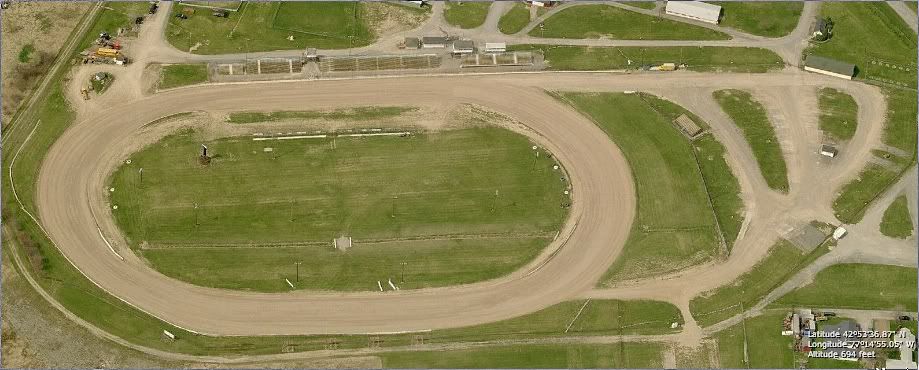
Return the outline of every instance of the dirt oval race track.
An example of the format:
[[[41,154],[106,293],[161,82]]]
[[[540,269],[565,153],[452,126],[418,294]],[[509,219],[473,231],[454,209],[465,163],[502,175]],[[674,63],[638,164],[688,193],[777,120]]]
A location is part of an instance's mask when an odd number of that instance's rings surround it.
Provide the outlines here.
[[[55,143],[42,165],[36,195],[42,224],[63,254],[87,277],[111,294],[152,315],[186,330],[213,335],[257,335],[402,332],[474,325],[518,316],[576,297],[592,288],[619,254],[627,238],[635,213],[635,191],[626,159],[605,133],[587,118],[545,93],[542,89],[602,91],[688,89],[704,86],[751,88],[763,86],[813,86],[833,81],[796,72],[757,76],[747,75],[676,74],[666,77],[651,75],[626,76],[613,74],[542,74],[493,76],[416,77],[381,79],[308,81],[199,86],[162,93],[110,108],[73,126]],[[518,120],[535,132],[534,138],[557,156],[571,176],[573,204],[570,218],[557,241],[538,260],[521,270],[500,279],[462,286],[398,292],[326,293],[302,291],[272,294],[232,291],[194,286],[157,273],[131,253],[114,230],[105,202],[105,177],[124,157],[126,151],[145,139],[138,134],[149,122],[171,114],[190,111],[226,112],[240,110],[304,110],[363,105],[405,105],[438,106],[462,103],[476,104]],[[104,231],[124,260],[115,255],[101,235]]]

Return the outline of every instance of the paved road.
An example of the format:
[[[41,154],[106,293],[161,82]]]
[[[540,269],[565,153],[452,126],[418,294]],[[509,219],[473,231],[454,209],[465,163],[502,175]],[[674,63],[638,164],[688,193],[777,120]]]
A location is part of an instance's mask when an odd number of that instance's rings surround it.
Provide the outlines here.
[[[919,18],[917,18],[917,13],[907,6],[905,1],[886,1],[893,9],[904,21],[914,32],[919,32]]]

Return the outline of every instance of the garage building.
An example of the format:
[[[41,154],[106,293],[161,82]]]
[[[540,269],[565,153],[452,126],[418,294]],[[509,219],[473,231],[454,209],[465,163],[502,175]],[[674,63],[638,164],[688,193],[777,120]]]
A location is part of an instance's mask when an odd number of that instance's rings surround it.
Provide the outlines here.
[[[804,65],[804,69],[807,71],[823,74],[840,78],[851,80],[855,74],[856,65],[828,58],[813,55],[809,55],[805,58]]]
[[[695,20],[718,25],[722,9],[720,6],[697,1],[667,1],[666,6],[666,14]]]

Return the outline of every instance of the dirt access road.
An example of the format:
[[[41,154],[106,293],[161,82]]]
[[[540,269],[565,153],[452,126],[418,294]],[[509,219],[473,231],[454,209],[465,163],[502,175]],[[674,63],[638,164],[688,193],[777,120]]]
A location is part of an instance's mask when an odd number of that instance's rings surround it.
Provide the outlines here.
[[[685,73],[666,75],[567,74],[563,73],[490,76],[419,77],[334,81],[304,81],[200,86],[175,90],[128,102],[91,115],[71,127],[53,146],[42,167],[37,192],[40,219],[59,249],[86,276],[109,293],[154,316],[191,331],[217,335],[243,335],[399,332],[465,326],[495,321],[525,314],[588,292],[621,251],[634,218],[635,198],[629,167],[618,148],[590,120],[545,94],[541,89],[618,91],[629,90],[664,90],[695,94],[698,88],[793,89],[832,84],[884,107],[882,98],[859,86],[796,71],[763,75],[725,75]],[[549,249],[558,251],[505,278],[464,286],[386,293],[336,293],[298,292],[269,294],[229,291],[194,286],[165,277],[146,266],[127,249],[113,226],[105,200],[105,176],[136,146],[138,129],[151,121],[170,114],[194,110],[206,111],[312,109],[360,105],[396,105],[409,101],[419,106],[467,103],[477,104],[515,118],[536,132],[532,137],[554,153],[570,172],[573,198],[572,216],[558,240]],[[698,279],[712,279],[703,285],[718,285],[743,272],[765,253],[766,240],[751,244],[716,277],[703,274]],[[684,280],[661,291],[648,291],[645,296],[680,295]],[[103,229],[123,260],[114,254],[99,233]],[[866,128],[883,122],[866,122]],[[757,207],[768,210],[768,203]]]

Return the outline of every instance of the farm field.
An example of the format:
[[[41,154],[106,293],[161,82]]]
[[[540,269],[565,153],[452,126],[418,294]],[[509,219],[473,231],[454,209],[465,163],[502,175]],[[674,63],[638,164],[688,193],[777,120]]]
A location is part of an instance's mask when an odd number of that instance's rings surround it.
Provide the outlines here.
[[[417,351],[384,353],[380,355],[386,368],[616,368],[645,368],[661,366],[661,353],[664,349],[662,344],[652,343],[623,342],[611,345],[588,344],[518,345],[495,346],[449,351]]]
[[[905,195],[901,195],[894,200],[885,211],[880,226],[880,230],[882,234],[892,237],[905,239],[913,234],[913,224],[907,203],[908,201]]]
[[[643,14],[608,5],[579,5],[562,10],[543,21],[544,28],[536,27],[528,35],[535,37],[579,39],[607,37],[613,39],[636,40],[640,39],[649,40],[725,40],[731,38],[726,34],[702,27]]]
[[[916,71],[917,36],[889,6],[882,2],[829,2],[821,5],[821,16],[832,18],[835,22],[832,38],[827,42],[813,45],[805,52],[857,64],[856,78],[884,82],[889,82],[915,88],[917,76]]]
[[[211,16],[211,9],[175,5],[165,32],[168,42],[180,50],[200,54],[212,54],[260,52],[264,51],[304,49],[310,47],[325,49],[340,49],[365,46],[375,41],[381,24],[391,22],[405,29],[413,27],[429,15],[424,10],[384,3],[326,2],[276,2],[270,3],[244,2],[238,12],[231,12],[227,18]],[[196,9],[185,21],[173,16],[187,9]]]
[[[747,92],[739,90],[718,90],[713,95],[721,107],[741,130],[752,150],[766,183],[770,188],[783,192],[788,192],[787,169],[783,153],[773,127],[762,105]]]
[[[528,139],[498,128],[480,127],[433,133],[418,133],[405,138],[391,137],[256,141],[246,137],[205,141],[214,156],[210,164],[202,167],[196,159],[201,143],[190,130],[168,138],[131,156],[132,164],[122,166],[112,177],[112,203],[120,206],[114,214],[128,239],[156,268],[170,276],[206,286],[267,291],[288,290],[284,278],[296,277],[293,262],[303,261],[298,288],[348,290],[375,290],[377,281],[398,278],[410,287],[439,286],[494,278],[519,268],[547,245],[558,230],[566,213],[565,185],[552,167],[556,162],[546,153],[536,158]],[[342,235],[353,237],[355,246],[346,252],[333,249],[331,241]]]
[[[756,2],[735,2],[715,1],[710,3],[721,6],[724,15],[720,23],[721,26],[733,28],[754,35],[769,37],[781,37],[787,35],[793,31],[799,20],[800,15],[803,9],[803,2],[766,1]]]
[[[854,99],[849,95],[841,91],[831,88],[822,88],[818,91],[819,107],[821,112],[819,119],[819,127],[826,135],[835,140],[840,141],[846,141],[852,138],[856,131],[858,123],[857,117],[858,107]]]
[[[800,307],[804,306],[861,309],[894,310],[915,311],[917,307],[917,274],[915,268],[884,265],[860,264],[839,264],[828,267],[817,274],[812,283],[797,289],[780,298],[771,306],[792,307]]]
[[[781,327],[785,312],[770,312],[758,316],[746,318],[744,323],[738,323],[715,334],[722,368],[795,368],[795,357],[791,349],[792,343],[792,336],[782,336],[777,328]],[[749,358],[749,364],[744,363],[744,347],[745,340]]]
[[[499,19],[499,31],[505,34],[513,34],[519,32],[529,24],[530,20],[530,12],[526,5],[522,3],[517,3],[512,6],[510,10]]]
[[[828,251],[827,245],[820,246],[809,254],[805,254],[799,249],[787,241],[781,240],[770,248],[767,257],[759,262],[750,270],[734,281],[695,297],[690,302],[690,309],[700,326],[709,326],[731,317],[742,312],[741,306],[748,308],[753,306],[761,300],[770,291],[782,283],[811,261]]]
[[[601,283],[646,277],[676,271],[709,260],[721,252],[713,214],[709,205],[704,181],[698,170],[689,141],[674,127],[669,118],[658,113],[646,101],[662,104],[667,102],[649,95],[610,93],[563,93],[559,97],[592,119],[623,151],[626,158],[631,164],[638,197],[637,215],[628,240],[620,256],[609,269]]]
[[[887,115],[882,138],[883,144],[907,155],[903,156],[892,153],[889,159],[879,158],[891,163],[887,167],[874,163],[869,163],[859,174],[855,179],[843,186],[833,205],[833,210],[837,218],[845,223],[856,223],[862,219],[866,207],[900,177],[902,173],[916,161],[916,137],[917,97],[915,91],[887,88],[884,92],[888,101]]]
[[[784,64],[781,58],[770,50],[758,48],[730,47],[601,47],[559,46],[525,44],[509,46],[509,50],[528,51],[538,50],[542,52],[550,70],[600,70],[637,69],[643,65],[657,65],[669,62],[686,65],[688,70],[700,72],[720,72],[761,73],[784,68]]]
[[[190,85],[206,82],[208,79],[207,64],[174,64],[162,66],[159,83],[156,88],[163,89]]]
[[[491,2],[459,1],[451,1],[446,3],[444,10],[444,18],[450,24],[462,28],[467,29],[479,27],[485,22]]]

